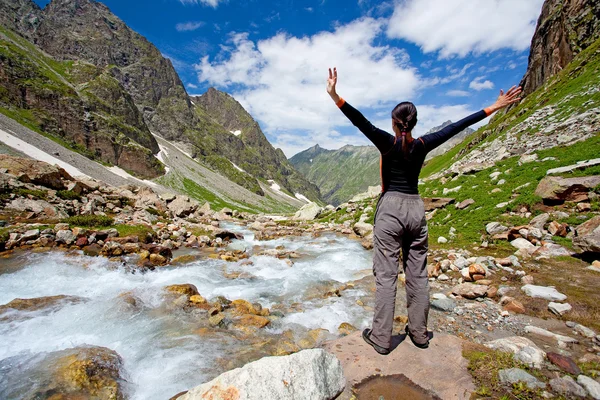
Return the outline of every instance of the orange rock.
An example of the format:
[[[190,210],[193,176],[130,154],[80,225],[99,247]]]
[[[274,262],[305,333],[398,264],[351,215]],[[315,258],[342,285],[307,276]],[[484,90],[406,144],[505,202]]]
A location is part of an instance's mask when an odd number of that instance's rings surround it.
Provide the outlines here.
[[[238,321],[240,325],[247,326],[251,326],[255,327],[262,328],[270,324],[270,320],[268,318],[256,315],[248,314],[241,316],[239,320]]]
[[[505,304],[504,303],[503,309],[507,311],[515,313],[524,314],[526,310],[522,303],[514,299],[512,299]]]
[[[495,286],[489,286],[488,290],[487,290],[486,294],[488,298],[493,298],[497,296],[498,290]]]

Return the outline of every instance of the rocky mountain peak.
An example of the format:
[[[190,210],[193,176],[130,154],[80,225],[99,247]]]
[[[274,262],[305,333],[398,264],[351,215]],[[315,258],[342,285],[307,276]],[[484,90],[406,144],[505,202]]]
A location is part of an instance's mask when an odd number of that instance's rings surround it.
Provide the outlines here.
[[[543,5],[535,33],[532,39],[527,72],[521,82],[525,95],[530,94],[570,63],[574,58],[578,54],[600,37],[600,0],[546,0]]]
[[[40,22],[42,17],[41,10],[33,0],[2,0],[0,3],[0,24],[5,27],[17,32],[26,37],[29,38],[32,33]]]

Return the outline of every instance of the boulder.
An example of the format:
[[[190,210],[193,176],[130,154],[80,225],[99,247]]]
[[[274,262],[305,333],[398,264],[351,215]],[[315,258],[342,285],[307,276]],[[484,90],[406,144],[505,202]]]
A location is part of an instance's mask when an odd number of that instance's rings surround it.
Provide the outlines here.
[[[535,249],[535,245],[523,238],[518,238],[511,241],[510,244],[514,247],[518,249],[532,250]]]
[[[549,384],[553,391],[565,396],[568,398],[579,397],[586,397],[587,393],[585,389],[575,382],[575,380],[570,376],[566,375],[559,378],[550,379]]]
[[[364,237],[370,234],[373,230],[373,225],[365,222],[358,222],[353,226],[353,230],[359,237]]]
[[[548,227],[548,231],[551,235],[555,236],[566,237],[568,233],[568,225],[563,223],[560,223],[556,221],[552,221],[549,225]]]
[[[574,247],[583,252],[600,253],[600,215],[594,217],[578,226],[575,230],[575,234],[572,240]]]
[[[3,365],[2,381],[13,383],[8,387],[1,387],[2,398],[16,399],[20,398],[73,399],[108,399],[121,400],[127,398],[125,380],[119,375],[124,365],[121,357],[114,351],[105,347],[83,346],[45,354],[41,353],[24,362],[16,362]]]
[[[508,231],[508,228],[504,226],[498,222],[491,222],[486,225],[486,232],[490,235],[494,235],[502,233]]]
[[[177,217],[185,217],[195,212],[199,205],[199,203],[195,200],[191,199],[187,196],[183,195],[177,195],[174,200],[168,203],[167,208]]]
[[[550,217],[550,215],[546,213],[544,213],[537,216],[531,220],[529,224],[530,226],[538,229],[541,231],[543,231],[546,224]]]
[[[595,400],[600,400],[600,383],[591,378],[584,375],[579,375],[577,378],[577,382],[586,389],[587,393]]]
[[[0,305],[0,313],[3,313],[7,311],[14,310],[30,312],[46,309],[53,310],[68,304],[76,304],[86,300],[84,298],[76,296],[60,295],[51,296],[23,299],[17,298],[4,305]]]
[[[455,300],[448,298],[443,298],[441,299],[434,299],[431,303],[431,307],[437,310],[447,312],[451,312],[455,309],[457,305]]]
[[[567,201],[579,202],[588,200],[588,192],[596,187],[600,185],[600,176],[594,176],[566,178],[551,176],[545,176],[536,189],[535,194],[543,199],[545,203],[555,204]]]
[[[425,207],[425,211],[428,212],[433,211],[433,210],[446,207],[446,206],[455,202],[455,199],[451,198],[423,198],[424,205]]]
[[[573,375],[577,375],[581,374],[581,370],[574,361],[570,358],[566,356],[556,353],[550,352],[547,353],[547,357],[550,362],[563,370],[568,373]]]
[[[0,154],[0,169],[5,169],[7,173],[13,175],[22,182],[31,183],[53,189],[58,190],[66,189],[65,181],[73,181],[73,178],[63,169],[57,166],[51,165],[45,162],[32,159],[11,156]]]
[[[67,229],[63,229],[56,232],[55,241],[58,243],[63,243],[67,245],[69,245],[73,244],[76,240],[77,239],[75,235],[71,230]]]
[[[346,383],[341,364],[336,357],[322,349],[310,349],[286,356],[274,357],[266,357],[236,369],[224,373],[213,380],[192,389],[177,399],[180,400],[199,400],[203,399],[226,400],[302,399],[327,400],[336,398],[344,390]]]
[[[571,256],[575,253],[564,247],[554,243],[544,243],[544,246],[538,247],[533,251],[532,256],[536,257],[541,256],[550,257],[567,256]]]
[[[220,238],[223,240],[232,240],[236,239],[239,240],[243,240],[244,236],[240,234],[231,231],[225,230],[218,230],[220,231],[216,231],[215,236],[216,238]]]
[[[532,285],[524,285],[521,289],[527,296],[535,298],[540,298],[551,301],[564,301],[567,297],[567,296],[559,292],[553,287],[548,287]]]
[[[572,306],[570,304],[566,303],[562,303],[550,302],[548,305],[549,312],[550,311],[558,316],[561,316],[572,310]]]
[[[313,220],[319,216],[324,209],[317,204],[312,202],[305,205],[296,212],[293,219],[298,220]]]
[[[515,359],[535,368],[541,368],[546,357],[546,353],[536,346],[534,342],[527,338],[516,336],[493,340],[485,344],[486,347],[493,349],[512,353],[515,357]]]
[[[455,207],[460,210],[464,209],[471,205],[475,203],[476,202],[472,199],[467,199],[457,204]]]
[[[498,372],[499,379],[503,383],[511,385],[520,382],[524,382],[528,388],[533,390],[538,388],[543,389],[546,385],[530,374],[524,370],[517,368],[512,368],[508,369],[503,369]]]
[[[485,285],[481,285],[470,283],[464,283],[456,286],[452,289],[452,293],[455,295],[461,296],[468,299],[474,299],[480,297],[485,297],[487,293],[489,287]]]

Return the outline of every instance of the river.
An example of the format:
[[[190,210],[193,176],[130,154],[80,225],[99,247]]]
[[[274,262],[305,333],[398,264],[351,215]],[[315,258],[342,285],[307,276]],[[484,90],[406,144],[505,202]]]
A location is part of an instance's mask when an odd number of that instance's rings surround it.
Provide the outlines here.
[[[310,294],[331,282],[343,283],[356,280],[368,275],[371,267],[371,255],[357,242],[340,235],[328,233],[316,238],[311,236],[287,237],[263,242],[255,240],[253,232],[239,225],[227,224],[222,227],[244,234],[244,239],[231,242],[230,249],[246,249],[252,254],[258,249],[273,249],[281,245],[300,254],[291,267],[284,261],[271,256],[251,255],[252,266],[206,258],[176,267],[164,267],[143,273],[125,264],[101,258],[87,257],[79,253],[57,251],[41,253],[28,252],[0,261],[0,305],[17,298],[29,298],[58,295],[70,295],[84,297],[86,302],[66,305],[54,311],[16,312],[0,321],[0,367],[12,371],[12,380],[3,382],[0,376],[0,398],[8,397],[27,386],[40,357],[49,352],[85,345],[103,346],[116,351],[124,360],[122,375],[127,381],[126,392],[131,399],[167,399],[175,394],[211,379],[226,369],[225,365],[240,365],[261,355],[251,351],[251,341],[239,340],[228,334],[200,335],[196,334],[204,315],[165,308],[162,288],[167,285],[188,283],[195,285],[202,296],[210,300],[222,295],[231,300],[244,299],[269,308],[279,305],[287,310],[283,318],[275,320],[259,334],[268,337],[276,337],[285,331],[302,332],[315,328],[324,328],[336,335],[339,324],[347,322],[359,328],[367,326],[372,315],[355,302],[368,294],[358,287],[345,290],[342,297],[326,297]],[[129,291],[143,303],[143,307],[125,307],[119,296]],[[224,272],[243,271],[243,278],[229,279]],[[300,303],[299,312],[289,307],[295,303]]]

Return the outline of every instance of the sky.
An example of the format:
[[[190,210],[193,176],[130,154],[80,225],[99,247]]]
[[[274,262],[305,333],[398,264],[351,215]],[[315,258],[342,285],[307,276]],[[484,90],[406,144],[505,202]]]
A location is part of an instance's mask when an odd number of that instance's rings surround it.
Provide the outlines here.
[[[412,101],[418,108],[418,124],[413,133],[418,136],[448,120],[456,121],[493,103],[499,91],[519,83],[526,70],[530,43],[543,0],[266,0],[101,0],[113,12],[133,29],[148,38],[173,64],[190,95],[202,94],[211,86],[233,95],[258,122],[271,143],[289,157],[316,144],[328,149],[336,149],[345,145],[365,145],[370,143],[339,111],[325,91],[328,67],[338,67],[338,94],[362,112],[374,125],[391,132],[390,111],[400,101]],[[42,8],[49,0],[35,0]]]

